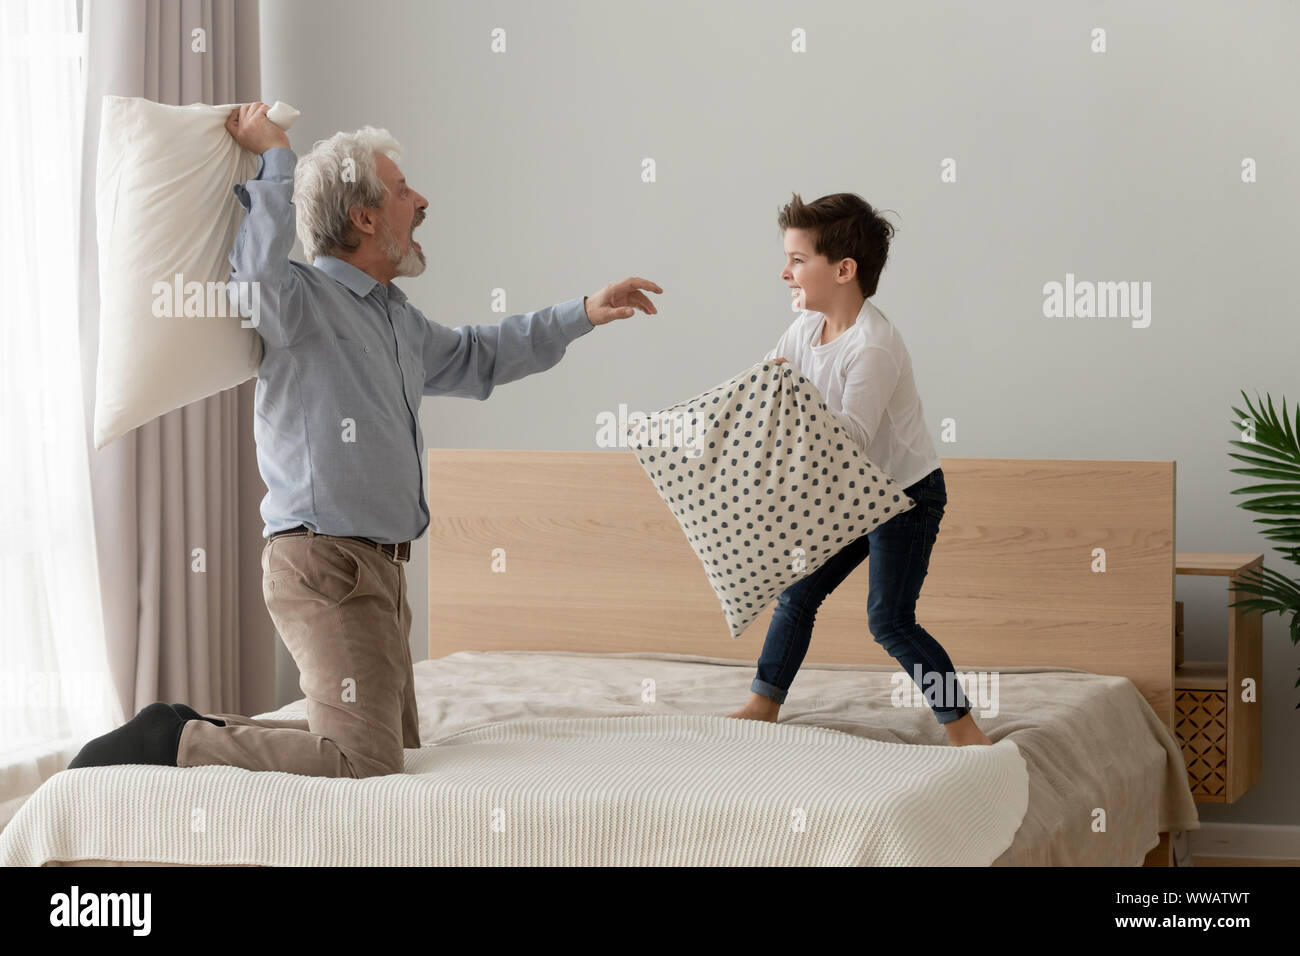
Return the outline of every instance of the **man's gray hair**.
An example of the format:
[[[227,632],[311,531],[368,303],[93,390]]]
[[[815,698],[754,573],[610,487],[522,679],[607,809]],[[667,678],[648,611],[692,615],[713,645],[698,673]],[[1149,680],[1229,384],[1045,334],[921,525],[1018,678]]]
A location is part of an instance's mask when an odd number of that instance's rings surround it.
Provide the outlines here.
[[[349,213],[352,206],[381,207],[388,197],[388,191],[378,175],[374,154],[381,151],[395,161],[400,160],[402,147],[387,130],[367,126],[351,133],[339,132],[327,139],[316,142],[308,153],[297,161],[294,179],[294,199],[298,236],[303,244],[307,261],[312,262],[319,256],[357,249],[359,242],[354,237]]]

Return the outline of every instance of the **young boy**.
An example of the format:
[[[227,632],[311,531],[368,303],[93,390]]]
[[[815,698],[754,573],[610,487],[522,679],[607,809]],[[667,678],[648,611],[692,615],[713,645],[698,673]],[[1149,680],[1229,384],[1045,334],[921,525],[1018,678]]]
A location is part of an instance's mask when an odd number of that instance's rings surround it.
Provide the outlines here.
[[[872,304],[894,228],[858,195],[838,192],[805,204],[796,193],[779,214],[787,260],[780,276],[792,290],[792,306],[800,313],[765,360],[789,361],[818,388],[839,425],[858,443],[868,459],[903,487],[917,506],[892,518],[844,548],[817,571],[801,579],[780,595],[765,639],[748,703],[731,717],[774,721],[809,646],[816,611],[826,596],[870,553],[868,619],[871,634],[921,687],[955,688],[954,698],[931,701],[931,707],[953,746],[992,743],[974,722],[946,651],[915,620],[915,607],[947,498],[941,464],[927,426],[904,342],[890,320]]]

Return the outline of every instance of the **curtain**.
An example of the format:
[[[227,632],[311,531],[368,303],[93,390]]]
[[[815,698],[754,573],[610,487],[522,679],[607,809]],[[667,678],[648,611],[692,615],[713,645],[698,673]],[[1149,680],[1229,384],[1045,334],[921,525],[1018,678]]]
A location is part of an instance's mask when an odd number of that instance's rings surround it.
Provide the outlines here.
[[[257,470],[253,434],[253,381],[168,413],[96,451],[86,428],[109,666],[127,717],[153,701],[184,702],[202,712],[257,713],[275,708],[276,633],[263,602],[261,584],[262,523],[258,507],[267,490]],[[137,96],[168,104],[244,102],[260,98],[258,0],[86,0],[87,94],[82,164],[81,327],[87,422],[92,422],[98,331],[98,291],[94,201],[95,159],[102,96]],[[205,548],[206,572],[192,571],[192,551]]]
[[[77,356],[78,300],[68,278],[75,273],[79,224],[78,192],[84,100],[82,35],[77,30],[75,0],[8,0],[0,6],[0,129],[5,129],[5,148],[0,151],[0,194],[5,215],[0,237],[0,286],[6,290],[6,308],[0,326],[0,532],[0,671],[5,689],[0,702],[0,826],[47,777],[64,768],[84,742],[123,721],[122,708],[108,669],[93,527],[80,363]]]
[[[98,337],[98,255],[95,232],[95,167],[102,96],[138,96],[169,104],[244,102],[261,98],[257,0],[84,0],[81,35],[77,36],[77,0],[3,0],[4,60],[2,182],[6,225],[1,266],[8,298],[0,345],[0,415],[6,438],[0,459],[0,588],[0,675],[24,693],[0,696],[0,826],[46,778],[63,769],[85,741],[114,728],[152,701],[184,702],[204,712],[256,713],[276,709],[275,672],[284,662],[261,592],[262,523],[258,506],[266,491],[257,469],[253,436],[253,381],[169,413],[95,451],[92,431]],[[206,570],[196,573],[190,555],[197,546],[206,550]]]

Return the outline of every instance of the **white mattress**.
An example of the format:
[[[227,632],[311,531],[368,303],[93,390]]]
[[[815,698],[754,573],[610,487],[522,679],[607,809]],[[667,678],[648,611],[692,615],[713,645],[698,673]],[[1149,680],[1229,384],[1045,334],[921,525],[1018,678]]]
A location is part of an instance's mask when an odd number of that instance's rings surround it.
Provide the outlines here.
[[[135,766],[64,771],[45,783],[0,835],[0,865],[38,865],[52,861],[107,860],[199,864],[326,865],[566,864],[887,865],[1140,864],[1162,829],[1194,829],[1199,825],[1176,740],[1128,680],[1073,671],[1003,668],[998,716],[975,716],[996,746],[951,748],[929,709],[892,706],[892,668],[804,667],[776,725],[724,718],[746,700],[754,665],[692,656],[660,654],[587,655],[550,652],[463,652],[415,665],[423,748],[406,752],[405,773],[362,780],[321,778],[220,767],[175,768]],[[305,717],[301,701],[261,718]],[[1105,832],[1093,827],[1098,806],[1108,810]]]

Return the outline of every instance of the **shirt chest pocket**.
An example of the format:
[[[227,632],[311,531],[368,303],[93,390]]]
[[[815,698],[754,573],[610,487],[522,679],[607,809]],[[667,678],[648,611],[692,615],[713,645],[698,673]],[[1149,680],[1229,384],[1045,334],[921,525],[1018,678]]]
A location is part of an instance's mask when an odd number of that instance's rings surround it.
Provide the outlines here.
[[[392,378],[396,373],[391,360],[377,343],[368,338],[336,335],[332,335],[330,368],[318,370],[324,374],[323,387],[330,398],[324,404],[335,412],[333,425],[341,429],[346,428],[349,422],[372,422],[383,418],[383,391],[392,387]]]

